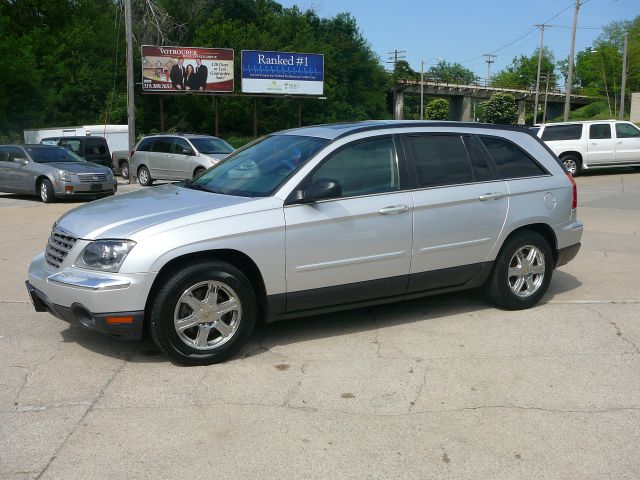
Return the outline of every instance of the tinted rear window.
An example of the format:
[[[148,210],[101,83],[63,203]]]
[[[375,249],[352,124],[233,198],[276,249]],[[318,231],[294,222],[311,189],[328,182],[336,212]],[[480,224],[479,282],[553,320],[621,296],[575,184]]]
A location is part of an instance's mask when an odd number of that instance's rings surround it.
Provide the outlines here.
[[[480,137],[495,163],[501,176],[506,179],[520,178],[527,177],[544,175],[548,173],[527,154],[521,149],[515,145],[505,140],[491,137]]]
[[[94,139],[89,138],[85,140],[85,154],[94,155],[103,155],[107,154],[107,147],[105,139],[92,138]]]
[[[461,137],[452,135],[422,135],[406,137],[409,149],[414,159],[419,187],[428,187],[468,183],[474,181],[470,160]]]
[[[574,140],[580,139],[582,135],[582,131],[583,127],[582,124],[573,124],[569,125],[546,126],[544,130],[541,138],[545,141]]]
[[[152,146],[153,140],[152,138],[146,138],[141,140],[136,149],[138,151],[150,151]]]
[[[165,138],[161,137],[162,138],[156,138],[153,143],[152,151],[156,152],[169,153],[172,151],[173,139],[169,138]]]
[[[589,139],[611,139],[611,128],[609,124],[594,124],[589,126]]]

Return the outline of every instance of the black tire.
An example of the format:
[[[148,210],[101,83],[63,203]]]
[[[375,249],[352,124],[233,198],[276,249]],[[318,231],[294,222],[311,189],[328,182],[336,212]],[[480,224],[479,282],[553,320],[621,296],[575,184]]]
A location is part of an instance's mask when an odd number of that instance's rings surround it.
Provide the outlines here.
[[[152,337],[160,350],[164,352],[175,362],[187,365],[207,365],[221,362],[231,357],[250,337],[256,322],[257,312],[256,297],[250,282],[244,274],[232,265],[219,261],[204,261],[183,266],[163,279],[151,301],[149,321]],[[224,303],[218,303],[221,297],[224,302],[230,302],[233,297],[237,300],[239,311],[228,312],[219,317],[211,311]],[[205,306],[209,311],[203,311],[198,315],[185,303],[181,301],[185,296],[187,291],[191,291],[199,306]],[[201,292],[208,287],[207,283],[215,285],[215,307],[204,303],[196,294],[204,296]],[[181,317],[198,318],[192,327],[184,328],[180,334],[174,322]],[[203,336],[204,344],[200,349],[196,348],[200,334],[201,328],[208,330]],[[224,328],[230,330],[226,336],[216,326],[225,321]],[[229,295],[230,290],[235,296]],[[208,345],[209,340],[214,345]]]
[[[565,169],[575,177],[579,176],[582,172],[582,161],[576,155],[572,154],[567,154],[560,157],[565,167]]]
[[[199,167],[195,169],[193,176],[194,178],[198,176],[204,172],[205,170],[205,168],[201,167]]]
[[[486,289],[491,300],[500,307],[511,310],[527,309],[535,305],[546,292],[551,281],[554,265],[553,253],[546,239],[539,234],[529,230],[523,230],[512,237],[504,244],[498,256],[486,285]],[[516,252],[531,252],[533,249],[527,247],[535,247],[542,254],[542,258],[538,256],[536,265],[525,266],[523,273],[539,270],[540,265],[544,265],[544,275],[540,276],[534,273],[521,276],[528,278],[519,288],[517,282],[518,276],[509,276],[510,266],[516,271],[519,267]],[[532,292],[521,291],[532,284]],[[514,291],[519,289],[519,294]]]
[[[120,163],[120,169],[121,177],[127,179],[129,178],[129,163],[126,161],[124,161]]]
[[[37,186],[38,190],[38,194],[40,198],[43,203],[52,203],[56,202],[56,198],[52,184],[49,180],[45,178],[40,181]]]
[[[140,185],[145,186],[151,186],[153,182],[153,179],[151,178],[149,170],[145,166],[141,166],[138,170],[138,181]]]

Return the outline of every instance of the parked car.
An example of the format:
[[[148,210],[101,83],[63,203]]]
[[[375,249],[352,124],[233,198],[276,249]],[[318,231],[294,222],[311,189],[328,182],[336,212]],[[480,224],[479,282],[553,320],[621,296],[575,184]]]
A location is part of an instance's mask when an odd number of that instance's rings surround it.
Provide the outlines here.
[[[121,177],[127,179],[129,178],[129,169],[131,153],[127,150],[119,150],[111,152],[111,156],[112,158],[111,167],[114,172],[120,174]]]
[[[126,338],[139,338],[146,322],[157,345],[175,361],[187,364],[209,364],[229,358],[248,338],[258,317],[271,321],[485,286],[489,297],[502,308],[522,309],[534,306],[547,291],[554,268],[570,261],[578,253],[583,227],[576,214],[576,183],[539,139],[520,128],[446,122],[408,122],[378,121],[299,128],[272,134],[243,148],[193,180],[146,189],[83,206],[64,214],[54,225],[47,249],[31,262],[27,287],[37,311],[48,311],[66,321]]]
[[[575,176],[579,175],[582,171],[592,168],[622,166],[640,166],[640,129],[630,122],[610,120],[595,120],[593,121],[554,123],[542,125],[537,134],[562,161],[567,170]]]
[[[106,138],[98,136],[72,136],[67,137],[61,137],[58,142],[58,145],[67,148],[80,157],[89,162],[99,164],[104,166],[110,168],[111,164],[111,158]]]
[[[217,137],[203,135],[185,134],[163,134],[144,137],[137,145],[131,156],[131,166],[142,186],[150,186],[154,180],[185,180],[197,176],[229,155],[235,150],[225,141]]]
[[[113,195],[117,188],[117,183],[112,174],[111,170],[103,166],[87,162],[65,148],[57,146],[43,145],[1,145],[0,150],[0,191],[5,192],[39,195],[43,202],[50,203],[63,198],[72,198],[89,196],[93,197]]]

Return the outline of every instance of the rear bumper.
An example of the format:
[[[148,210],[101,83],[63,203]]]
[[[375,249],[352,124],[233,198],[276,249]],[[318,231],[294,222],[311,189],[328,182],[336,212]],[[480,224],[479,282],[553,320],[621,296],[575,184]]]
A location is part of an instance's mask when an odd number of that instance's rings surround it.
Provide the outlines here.
[[[42,292],[26,281],[26,287],[36,312],[48,312],[60,319],[74,325],[80,326],[126,339],[138,339],[142,337],[144,318],[144,311],[117,312],[107,313],[94,313],[80,303],[75,303],[68,307],[55,304]]]
[[[581,247],[581,243],[577,243],[575,244],[558,250],[558,256],[556,264],[556,268],[557,267],[567,264],[570,261],[574,259],[578,253]]]

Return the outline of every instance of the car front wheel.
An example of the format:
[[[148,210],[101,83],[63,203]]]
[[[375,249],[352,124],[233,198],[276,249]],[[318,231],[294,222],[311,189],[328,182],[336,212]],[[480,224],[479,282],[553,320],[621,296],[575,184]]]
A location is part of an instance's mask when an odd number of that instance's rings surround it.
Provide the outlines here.
[[[206,261],[189,265],[178,270],[166,277],[152,301],[150,312],[150,329],[154,340],[160,349],[165,352],[174,362],[190,365],[206,365],[221,362],[229,358],[248,340],[256,321],[257,311],[255,295],[248,279],[241,271],[226,262]]]
[[[145,186],[149,186],[154,182],[151,178],[149,170],[144,166],[143,166],[139,168],[138,173],[138,180],[140,185]]]
[[[530,308],[538,302],[547,291],[552,275],[554,263],[552,250],[545,238],[533,231],[522,231],[515,235],[505,243],[496,261],[492,272],[487,284],[489,296],[494,303],[503,308],[514,310]]]
[[[38,188],[40,199],[45,203],[55,203],[56,199],[53,187],[51,181],[47,179],[43,179],[40,183]]]

